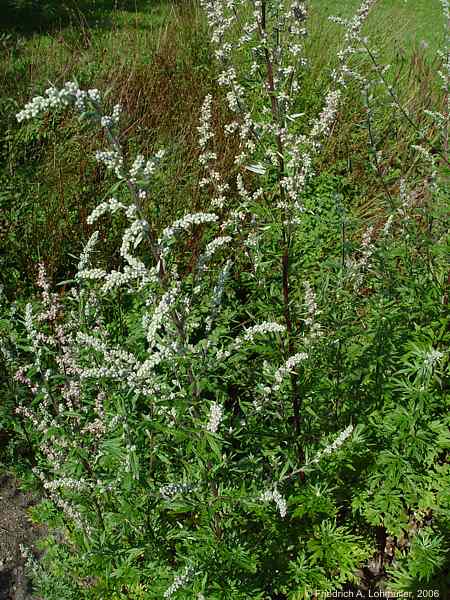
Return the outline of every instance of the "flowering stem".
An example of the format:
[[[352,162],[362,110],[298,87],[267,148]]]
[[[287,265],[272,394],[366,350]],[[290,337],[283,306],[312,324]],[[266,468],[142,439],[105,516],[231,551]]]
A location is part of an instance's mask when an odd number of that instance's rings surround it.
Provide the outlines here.
[[[128,177],[125,179],[128,188],[141,218],[142,220],[144,217],[143,205],[141,204],[139,196],[135,186]],[[156,262],[158,263],[161,254],[158,252],[155,237],[149,226],[146,230],[146,235],[149,241],[152,254]],[[111,143],[115,150],[121,153],[122,147],[118,138],[113,132],[112,128],[109,125],[106,130]]]
[[[277,157],[278,162],[277,171],[278,186],[281,206],[285,207],[285,195],[282,183],[285,170],[284,149],[281,134],[282,123],[276,95],[274,76],[274,67],[268,46],[264,42],[264,53],[266,65],[266,83],[270,98],[272,119],[277,131],[276,135]],[[290,312],[290,291],[289,278],[290,256],[290,236],[289,219],[285,219],[283,225],[282,273],[284,316],[288,339],[288,352],[290,356],[294,353],[292,320]],[[295,432],[297,437],[300,433],[300,401],[298,395],[298,376],[295,372],[290,375],[292,390],[292,402]],[[261,5],[261,18],[258,30],[261,39],[266,42],[267,38],[266,27],[266,0],[262,0]],[[286,207],[281,210],[287,212]]]
[[[395,205],[393,198],[389,189],[386,183],[382,172],[381,167],[376,148],[376,146],[372,130],[371,113],[370,99],[368,89],[365,90],[366,96],[366,108],[367,126],[370,143],[372,149],[377,172],[378,175],[386,195],[389,201],[390,207],[393,211]]]
[[[289,242],[284,238],[284,244],[285,246],[282,258],[283,290],[284,310],[284,315],[288,338],[288,352],[290,356],[294,354],[293,339],[293,330],[290,309],[290,305],[289,270]],[[300,434],[300,400],[298,394],[298,375],[293,371],[290,376],[293,394],[292,399],[295,432],[297,436]]]
[[[433,149],[442,159],[444,163],[450,166],[450,161],[448,160],[448,156],[444,155],[441,151],[433,146],[427,138],[423,135],[418,126],[410,116],[407,111],[403,106],[391,85],[387,82],[382,69],[380,67],[373,53],[370,49],[367,43],[363,40],[361,42],[366,51],[376,71],[387,90],[393,101],[404,117],[409,124],[419,136],[421,142],[425,143]]]
[[[105,525],[100,505],[97,499],[93,493],[92,495],[92,500],[96,510],[99,521],[103,530],[105,530]],[[91,466],[87,460],[83,457],[81,457],[81,461],[86,470],[90,475],[93,479],[95,474],[94,474]]]

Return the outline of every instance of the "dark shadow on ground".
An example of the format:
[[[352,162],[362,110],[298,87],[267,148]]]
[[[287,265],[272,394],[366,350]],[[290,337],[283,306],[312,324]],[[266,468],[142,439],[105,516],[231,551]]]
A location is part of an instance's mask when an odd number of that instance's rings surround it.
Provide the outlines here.
[[[26,510],[37,502],[37,498],[29,492],[25,493],[19,490],[16,481],[4,472],[0,477],[0,600],[33,600],[32,590],[25,572],[25,561],[22,555],[21,546],[29,549],[43,533],[42,529],[32,524]]]
[[[153,9],[163,4],[170,4],[177,5],[186,4],[186,0],[144,0],[23,0],[19,2],[15,0],[6,0],[6,5],[2,6],[2,10],[0,14],[0,36],[17,33],[24,35],[31,35],[35,33],[53,33],[69,25],[107,28],[111,26],[113,22],[110,16],[113,11],[125,11],[133,13]]]

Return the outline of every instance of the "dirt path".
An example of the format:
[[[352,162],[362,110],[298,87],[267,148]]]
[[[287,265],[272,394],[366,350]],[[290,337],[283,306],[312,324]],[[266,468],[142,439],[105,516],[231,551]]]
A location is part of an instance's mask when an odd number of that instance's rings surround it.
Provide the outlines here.
[[[33,596],[31,588],[25,574],[24,560],[21,554],[20,545],[30,547],[39,536],[41,532],[40,528],[32,524],[26,510],[37,501],[31,493],[24,493],[19,490],[14,479],[4,473],[0,473],[0,600],[37,600],[36,596]]]

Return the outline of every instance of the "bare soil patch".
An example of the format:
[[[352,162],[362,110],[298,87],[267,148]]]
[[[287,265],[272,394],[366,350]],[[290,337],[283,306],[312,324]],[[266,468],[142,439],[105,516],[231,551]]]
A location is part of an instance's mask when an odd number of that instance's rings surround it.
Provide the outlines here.
[[[4,472],[0,477],[0,600],[38,600],[32,593],[31,585],[25,574],[25,561],[22,555],[21,546],[32,548],[37,539],[43,534],[43,528],[34,525],[29,518],[28,509],[39,501],[36,496],[29,492],[23,492],[19,489],[17,481]]]

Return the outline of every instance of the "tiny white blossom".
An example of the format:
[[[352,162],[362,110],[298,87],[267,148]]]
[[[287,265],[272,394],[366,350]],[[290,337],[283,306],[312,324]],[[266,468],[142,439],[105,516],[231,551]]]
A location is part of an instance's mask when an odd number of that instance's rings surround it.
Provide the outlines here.
[[[82,271],[86,269],[89,263],[90,257],[97,242],[99,233],[98,231],[94,231],[94,233],[90,237],[87,243],[82,252],[78,265],[78,272]]]
[[[210,410],[210,414],[208,423],[206,427],[207,431],[213,433],[217,432],[223,417],[223,409],[221,405],[217,403],[213,403]]]
[[[192,569],[187,566],[183,573],[176,576],[172,584],[165,592],[163,596],[166,600],[167,599],[171,598],[178,590],[186,585],[189,581],[192,575]]]
[[[315,464],[319,462],[323,455],[327,455],[331,454],[340,448],[344,443],[351,435],[354,429],[353,425],[349,425],[345,430],[341,432],[338,436],[331,444],[327,446],[322,450],[317,453],[315,457],[311,460],[309,464]]]
[[[187,231],[194,225],[216,222],[218,220],[218,216],[213,213],[204,213],[200,212],[198,213],[194,213],[188,214],[172,223],[172,225],[164,229],[159,243],[162,244],[167,241],[180,231]]]
[[[275,384],[271,389],[275,391],[280,388],[282,382],[285,376],[292,372],[298,364],[308,359],[308,354],[304,352],[300,352],[288,358],[285,364],[277,369],[274,376]]]
[[[262,493],[260,499],[265,503],[273,501],[275,503],[281,517],[284,518],[287,513],[287,505],[286,501],[279,492],[276,487],[272,490],[268,490]]]
[[[435,364],[439,362],[440,360],[444,355],[442,352],[432,348],[431,350],[426,353],[424,360],[425,365],[430,368],[433,368]]]

